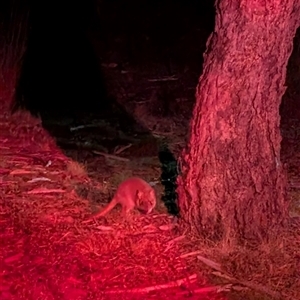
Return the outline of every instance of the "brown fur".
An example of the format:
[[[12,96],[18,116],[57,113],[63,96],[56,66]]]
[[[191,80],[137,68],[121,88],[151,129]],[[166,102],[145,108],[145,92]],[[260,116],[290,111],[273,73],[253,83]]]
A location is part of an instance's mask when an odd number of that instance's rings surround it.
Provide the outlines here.
[[[156,204],[156,197],[154,189],[145,181],[140,178],[136,177],[131,178],[127,179],[120,184],[113,198],[109,204],[105,208],[99,212],[95,214],[89,219],[101,217],[105,215],[113,209],[117,204],[121,204],[122,208],[122,212],[124,215],[129,212],[133,209],[137,209],[147,214],[152,211]]]

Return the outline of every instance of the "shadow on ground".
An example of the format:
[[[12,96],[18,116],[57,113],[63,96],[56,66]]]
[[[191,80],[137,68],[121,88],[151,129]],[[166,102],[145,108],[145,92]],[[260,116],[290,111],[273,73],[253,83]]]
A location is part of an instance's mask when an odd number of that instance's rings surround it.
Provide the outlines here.
[[[60,7],[60,12],[55,11],[55,24],[48,19],[49,13],[43,14],[43,7],[37,5],[32,8],[32,15],[30,20],[31,28],[29,32],[28,45],[16,91],[15,111],[20,107],[28,109],[33,115],[40,115],[44,126],[56,139],[59,146],[66,150],[95,150],[111,154],[116,147],[124,147],[130,143],[136,143],[145,138],[152,138],[150,132],[140,124],[120,105],[108,94],[101,69],[99,60],[89,40],[82,24],[79,25],[75,18],[78,13],[84,19],[84,15],[78,11],[71,16],[67,14],[68,7]],[[55,4],[51,6],[54,12]],[[67,156],[70,152],[66,151]]]

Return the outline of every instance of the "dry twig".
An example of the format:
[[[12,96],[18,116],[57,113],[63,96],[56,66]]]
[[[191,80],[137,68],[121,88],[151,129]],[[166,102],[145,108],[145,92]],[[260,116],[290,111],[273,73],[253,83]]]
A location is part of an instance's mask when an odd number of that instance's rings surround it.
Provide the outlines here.
[[[109,154],[102,152],[97,151],[93,151],[93,153],[104,156],[104,157],[117,160],[125,162],[129,162],[130,160],[126,158],[120,157],[115,155]]]
[[[105,293],[112,294],[131,293],[148,293],[152,291],[156,291],[158,290],[172,288],[177,287],[194,282],[195,282],[197,278],[197,274],[194,274],[190,276],[189,277],[170,282],[165,284],[152,286],[142,288],[138,288],[123,290],[115,290],[105,291]]]

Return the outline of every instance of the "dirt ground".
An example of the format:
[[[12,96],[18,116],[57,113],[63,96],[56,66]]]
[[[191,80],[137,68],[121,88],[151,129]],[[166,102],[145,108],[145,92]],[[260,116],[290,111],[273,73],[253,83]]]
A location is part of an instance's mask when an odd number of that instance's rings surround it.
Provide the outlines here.
[[[42,112],[40,118],[35,118],[27,111],[19,111],[12,116],[1,108],[0,119],[0,266],[0,298],[4,300],[16,299],[164,299],[300,299],[300,224],[299,220],[300,210],[300,130],[298,109],[295,100],[300,94],[296,77],[298,70],[290,63],[288,76],[289,88],[285,96],[282,112],[282,161],[287,164],[291,210],[291,221],[282,237],[275,244],[251,245],[247,248],[233,247],[191,236],[177,219],[169,214],[161,200],[164,190],[160,179],[162,167],[157,155],[163,145],[167,145],[177,159],[186,142],[189,122],[192,112],[195,88],[201,71],[202,55],[210,29],[202,25],[208,22],[202,13],[202,23],[191,24],[194,20],[184,20],[176,27],[178,34],[165,39],[166,34],[174,31],[173,23],[163,22],[162,16],[156,24],[164,29],[160,37],[142,26],[128,39],[128,34],[135,25],[123,20],[124,32],[113,26],[119,16],[117,8],[115,16],[103,17],[103,28],[110,28],[110,34],[91,31],[90,36],[95,52],[101,56],[101,67],[109,98],[114,100],[109,108],[96,112],[83,113],[79,111],[64,115]],[[104,218],[85,223],[90,214],[97,211],[110,200],[119,182],[131,176],[142,177],[153,185],[157,193],[158,203],[153,213],[147,216],[134,211],[125,220],[117,207]],[[2,92],[0,101],[4,101],[8,94]],[[173,15],[173,21],[182,14],[178,12]],[[137,22],[144,21],[142,14]]]
[[[1,274],[0,287],[1,299],[161,299],[165,297],[169,299],[250,299],[297,299],[299,292],[299,224],[292,223],[279,244],[263,245],[256,248],[249,245],[249,249],[228,249],[226,245],[200,240],[181,229],[175,218],[166,213],[164,206],[160,200],[154,213],[146,216],[136,212],[124,220],[118,207],[106,217],[89,223],[84,222],[91,214],[108,201],[119,182],[131,175],[143,177],[154,185],[159,197],[163,191],[159,181],[160,167],[156,157],[133,157],[128,154],[92,155],[90,150],[67,150],[63,152],[42,126],[40,120],[33,118],[28,112],[20,112],[12,116],[5,114],[0,115],[1,198]],[[291,193],[298,201],[299,189],[295,181]],[[299,148],[292,158],[300,157]],[[77,160],[71,159],[72,154]],[[128,160],[118,160],[122,157]],[[80,162],[79,156],[85,163]]]

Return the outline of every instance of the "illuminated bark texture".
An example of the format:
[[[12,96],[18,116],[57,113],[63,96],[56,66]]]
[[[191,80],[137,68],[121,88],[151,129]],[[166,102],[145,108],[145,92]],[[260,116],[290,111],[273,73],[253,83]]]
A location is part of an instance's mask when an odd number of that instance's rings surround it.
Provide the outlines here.
[[[288,215],[288,202],[286,198],[286,176],[280,160],[280,145],[281,141],[279,107],[281,98],[285,91],[285,79],[287,63],[293,47],[293,38],[300,21],[299,0],[239,0],[233,1],[221,0],[216,3],[217,14],[215,28],[207,43],[207,50],[204,56],[204,69],[196,91],[196,102],[191,123],[190,140],[182,156],[182,176],[178,178],[179,207],[182,219],[190,225],[192,229],[205,236],[230,242],[243,239],[265,239],[284,225]]]

